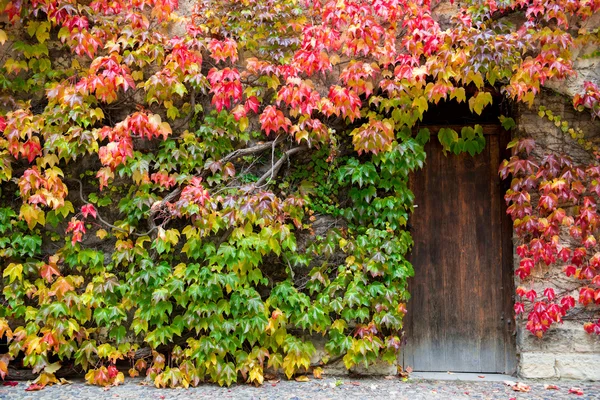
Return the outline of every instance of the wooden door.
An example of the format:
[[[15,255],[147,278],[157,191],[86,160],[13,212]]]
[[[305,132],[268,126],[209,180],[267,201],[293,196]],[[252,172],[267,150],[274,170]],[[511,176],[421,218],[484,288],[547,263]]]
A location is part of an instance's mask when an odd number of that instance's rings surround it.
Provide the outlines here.
[[[417,206],[410,220],[411,231],[415,245],[410,255],[416,274],[409,284],[411,296],[405,326],[404,366],[411,366],[416,371],[443,371],[497,373],[513,373],[516,367],[512,299],[512,257],[511,238],[512,228],[503,205],[504,189],[497,172],[505,139],[499,134],[486,135],[486,149],[477,156],[444,154],[440,145],[433,140],[427,146],[427,159],[425,167],[411,178],[411,184]]]

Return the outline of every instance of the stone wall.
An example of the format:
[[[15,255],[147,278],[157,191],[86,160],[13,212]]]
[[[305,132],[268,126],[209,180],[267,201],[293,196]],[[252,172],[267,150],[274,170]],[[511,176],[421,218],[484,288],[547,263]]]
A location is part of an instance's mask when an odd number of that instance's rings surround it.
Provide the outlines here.
[[[525,329],[526,318],[519,318],[517,322],[517,353],[519,357],[519,376],[527,378],[600,380],[600,337],[586,333],[582,326],[583,322],[574,320],[552,325],[541,340]],[[591,161],[592,155],[547,119],[537,116],[540,104],[546,107],[575,129],[580,128],[585,134],[587,139],[597,143],[600,142],[600,121],[592,121],[588,112],[581,113],[574,110],[569,98],[553,91],[544,91],[538,98],[532,107],[520,106],[517,111],[517,134],[534,138],[536,142],[535,156],[540,157],[548,153],[565,154],[570,156],[578,163],[585,163]],[[562,264],[548,268],[536,267],[526,285],[516,278],[516,286],[521,285],[534,289],[540,294],[545,287],[557,284],[564,288],[573,287],[573,280],[566,277],[562,271]],[[579,293],[575,291],[571,294],[577,299]],[[515,269],[520,260],[515,256]],[[566,234],[563,240],[568,240]]]

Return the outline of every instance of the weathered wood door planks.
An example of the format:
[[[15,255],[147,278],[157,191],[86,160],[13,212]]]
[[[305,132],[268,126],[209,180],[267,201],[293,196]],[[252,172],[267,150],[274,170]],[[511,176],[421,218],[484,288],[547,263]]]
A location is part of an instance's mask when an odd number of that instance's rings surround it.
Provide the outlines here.
[[[410,282],[411,299],[408,306],[409,312],[405,321],[406,343],[403,352],[403,363],[417,371],[447,371],[512,373],[515,369],[515,345],[512,333],[514,324],[512,308],[512,266],[511,227],[503,205],[503,188],[497,174],[501,153],[505,146],[505,138],[499,134],[488,134],[485,150],[477,156],[444,154],[440,145],[433,140],[427,146],[427,162],[425,167],[413,176],[411,185],[415,195],[416,208],[410,222],[415,245],[411,255],[416,275]]]

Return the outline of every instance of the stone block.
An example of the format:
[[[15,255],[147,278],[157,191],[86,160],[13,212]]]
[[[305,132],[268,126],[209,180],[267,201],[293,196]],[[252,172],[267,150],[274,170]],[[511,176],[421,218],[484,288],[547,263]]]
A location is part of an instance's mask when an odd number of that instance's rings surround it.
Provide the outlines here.
[[[558,377],[556,369],[556,358],[554,354],[537,352],[526,352],[520,354],[519,371],[519,376],[523,378],[534,379],[545,379],[556,378]]]
[[[600,354],[579,354],[574,353],[570,354],[556,354],[556,369],[559,376],[562,379],[593,380],[600,380]]]
[[[390,364],[384,361],[378,361],[371,365],[367,368],[363,365],[358,365],[352,368],[351,372],[362,375],[377,376],[397,375],[397,363]]]

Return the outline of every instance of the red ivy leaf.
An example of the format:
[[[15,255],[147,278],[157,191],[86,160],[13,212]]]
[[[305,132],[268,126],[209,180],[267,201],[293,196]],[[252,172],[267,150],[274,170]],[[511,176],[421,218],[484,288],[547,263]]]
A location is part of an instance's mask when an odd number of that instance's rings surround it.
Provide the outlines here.
[[[28,391],[37,391],[41,390],[46,386],[36,383],[32,383],[32,384],[28,386],[25,390]]]
[[[90,215],[94,218],[97,218],[97,212],[95,208],[92,204],[87,204],[81,207],[81,211],[83,215],[84,218],[87,218],[89,214]]]
[[[261,127],[267,136],[272,132],[276,134],[279,130],[283,130],[287,133],[291,124],[291,121],[285,117],[283,113],[274,106],[270,105],[265,108],[259,119],[261,123]]]
[[[569,392],[570,394],[583,395],[584,393],[582,389],[574,387],[573,387],[569,389]]]

